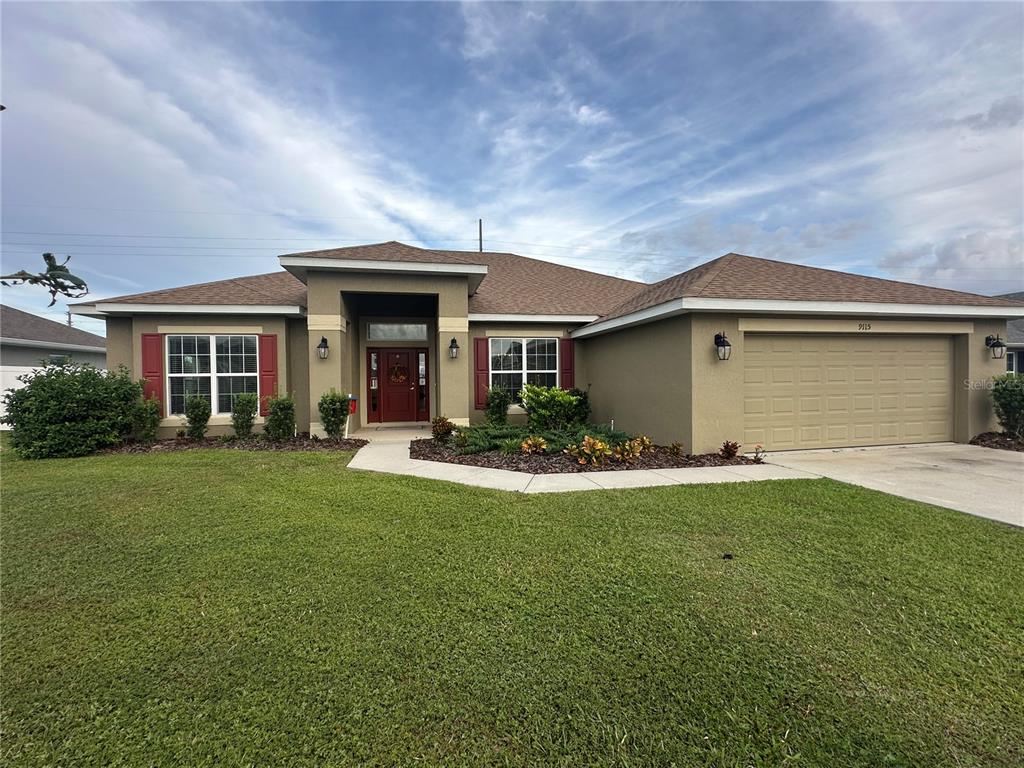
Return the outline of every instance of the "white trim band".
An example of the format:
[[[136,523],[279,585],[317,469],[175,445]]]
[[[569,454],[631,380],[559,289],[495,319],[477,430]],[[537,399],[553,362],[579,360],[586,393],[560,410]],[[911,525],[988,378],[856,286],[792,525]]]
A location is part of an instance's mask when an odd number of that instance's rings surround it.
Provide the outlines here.
[[[470,313],[468,317],[469,321],[478,323],[487,322],[543,323],[589,323],[598,319],[598,315],[569,315],[541,314],[537,315],[529,314],[480,314]]]
[[[953,305],[901,304],[894,303],[735,299],[679,298],[622,316],[595,323],[571,332],[572,338],[583,338],[690,312],[741,312],[825,315],[869,315],[921,317],[1005,318],[1024,317],[1024,306],[1013,307]]]
[[[77,351],[86,352],[106,353],[106,346],[93,346],[42,341],[4,337],[0,337],[0,345],[5,345],[23,347],[34,347],[44,349]]]
[[[277,305],[204,305],[182,304],[150,304],[103,302],[98,302],[92,305],[73,305],[69,308],[72,314],[101,317],[113,314],[189,314],[208,315],[212,314],[247,315],[286,315],[300,317],[305,315],[305,308],[299,306]]]

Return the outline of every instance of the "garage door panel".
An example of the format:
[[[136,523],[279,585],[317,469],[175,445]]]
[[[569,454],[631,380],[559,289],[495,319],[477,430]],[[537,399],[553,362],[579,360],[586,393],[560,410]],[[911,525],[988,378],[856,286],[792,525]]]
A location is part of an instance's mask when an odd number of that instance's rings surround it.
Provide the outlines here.
[[[744,391],[745,444],[763,443],[769,450],[940,441],[952,439],[953,370],[951,337],[941,336],[872,336],[747,334],[744,341]]]

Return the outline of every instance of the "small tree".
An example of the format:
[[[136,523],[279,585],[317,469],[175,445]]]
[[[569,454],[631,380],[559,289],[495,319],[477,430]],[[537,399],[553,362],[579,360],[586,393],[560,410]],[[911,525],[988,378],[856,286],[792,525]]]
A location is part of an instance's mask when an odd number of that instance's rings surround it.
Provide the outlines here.
[[[292,438],[295,433],[295,406],[293,398],[289,395],[271,396],[268,401],[268,414],[263,433],[271,440],[284,440]]]
[[[348,396],[332,389],[322,395],[319,401],[318,407],[324,429],[328,436],[333,439],[337,439],[342,435],[348,415],[350,400]]]
[[[203,439],[207,430],[211,412],[211,403],[207,398],[197,394],[193,394],[186,399],[185,408],[185,414],[187,422],[186,435],[192,439]]]
[[[999,423],[1007,434],[1020,439],[1024,439],[1024,375],[1014,374],[1005,374],[994,378],[992,384],[992,394],[994,410]]]
[[[259,403],[257,393],[242,393],[235,396],[231,414],[232,424],[237,437],[243,439],[248,438],[252,435],[253,425],[255,421]]]
[[[487,390],[485,414],[487,422],[494,425],[503,425],[507,423],[507,415],[509,406],[513,403],[513,399],[506,389],[492,386]]]

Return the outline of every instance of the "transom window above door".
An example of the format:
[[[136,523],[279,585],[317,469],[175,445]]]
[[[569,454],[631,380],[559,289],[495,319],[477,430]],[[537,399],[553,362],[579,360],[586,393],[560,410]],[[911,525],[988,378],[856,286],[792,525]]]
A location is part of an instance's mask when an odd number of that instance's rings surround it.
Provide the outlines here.
[[[489,339],[490,365],[490,386],[504,389],[518,401],[524,384],[551,387],[558,386],[558,338],[504,338],[494,337]]]
[[[258,368],[257,335],[168,335],[167,350],[168,405],[170,414],[184,414],[187,399],[193,395],[199,395],[211,402],[211,412],[215,414],[230,414],[237,395],[243,393],[258,393]]]
[[[427,323],[371,322],[368,325],[368,339],[376,341],[427,341]]]

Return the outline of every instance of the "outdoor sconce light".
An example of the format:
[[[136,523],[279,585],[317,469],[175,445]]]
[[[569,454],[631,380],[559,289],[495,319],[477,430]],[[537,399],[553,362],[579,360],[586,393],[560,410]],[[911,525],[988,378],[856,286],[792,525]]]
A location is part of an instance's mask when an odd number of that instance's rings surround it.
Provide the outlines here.
[[[324,360],[328,358],[329,352],[329,346],[326,337],[322,337],[320,342],[316,348],[319,359]]]
[[[448,348],[448,353],[450,358],[454,359],[458,358],[459,352],[459,346],[457,342],[457,339],[453,337]]]
[[[990,348],[993,359],[1002,359],[1005,357],[1006,349],[1006,345],[997,334],[994,336],[990,335],[985,338],[986,347]]]
[[[731,345],[726,336],[725,331],[715,334],[715,342],[714,340],[718,358],[721,361],[729,360],[731,353]]]

